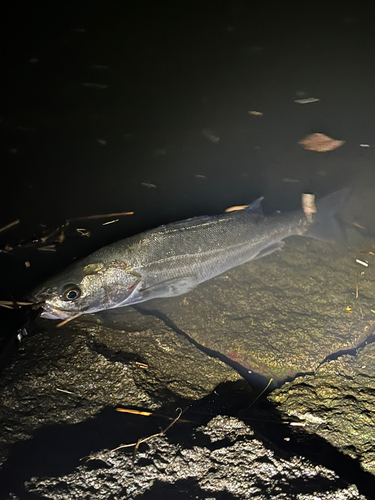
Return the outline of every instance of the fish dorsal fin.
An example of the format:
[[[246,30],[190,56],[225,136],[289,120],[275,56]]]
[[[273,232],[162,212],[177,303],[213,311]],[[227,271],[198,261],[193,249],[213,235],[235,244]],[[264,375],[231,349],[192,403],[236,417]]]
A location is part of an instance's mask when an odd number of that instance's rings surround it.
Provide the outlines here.
[[[261,205],[262,200],[263,202],[264,197],[260,197],[247,206],[245,210],[252,213],[256,214],[260,214],[263,215],[263,209]]]

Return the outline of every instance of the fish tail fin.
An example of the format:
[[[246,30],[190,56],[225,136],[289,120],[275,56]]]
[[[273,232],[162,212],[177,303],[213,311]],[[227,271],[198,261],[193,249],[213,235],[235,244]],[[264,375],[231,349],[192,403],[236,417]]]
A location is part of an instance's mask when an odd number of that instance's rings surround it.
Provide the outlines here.
[[[305,235],[312,238],[323,240],[327,240],[339,242],[346,242],[346,234],[342,220],[340,218],[341,212],[351,193],[351,188],[345,188],[330,194],[316,202],[316,212],[313,223],[309,227]]]

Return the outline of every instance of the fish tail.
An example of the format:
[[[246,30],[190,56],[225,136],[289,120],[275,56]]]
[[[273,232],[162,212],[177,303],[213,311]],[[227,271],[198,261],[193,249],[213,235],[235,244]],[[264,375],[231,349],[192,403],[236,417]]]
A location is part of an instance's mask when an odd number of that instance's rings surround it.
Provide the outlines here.
[[[312,238],[340,242],[346,241],[346,234],[343,223],[340,217],[343,207],[349,197],[351,192],[351,188],[345,188],[330,194],[316,202],[316,212],[313,223],[309,227],[305,235]]]

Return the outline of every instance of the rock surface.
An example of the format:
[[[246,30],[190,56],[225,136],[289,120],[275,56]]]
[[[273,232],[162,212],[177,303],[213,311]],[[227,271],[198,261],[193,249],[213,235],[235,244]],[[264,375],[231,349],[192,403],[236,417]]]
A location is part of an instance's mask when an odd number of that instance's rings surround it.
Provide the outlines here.
[[[287,499],[294,498],[302,500],[325,499],[358,499],[363,498],[354,486],[349,486],[328,469],[311,463],[299,457],[280,457],[271,445],[267,447],[254,436],[254,432],[238,419],[219,416],[197,431],[188,445],[171,444],[166,436],[158,437],[141,446],[133,465],[132,454],[121,451],[110,453],[102,458],[103,462],[97,462],[94,469],[87,465],[81,465],[72,473],[56,478],[34,478],[26,483],[27,490],[48,499],[83,498],[103,499],[146,498],[174,498],[196,498]],[[186,493],[192,496],[179,496]]]
[[[360,462],[364,470],[375,475],[375,344],[370,344],[362,349],[356,356],[343,356],[323,364],[315,374],[297,378],[271,394],[270,399],[277,404],[281,412],[285,415],[296,417],[302,424],[307,432],[315,434],[323,438],[343,453]]]
[[[356,258],[365,258],[360,252],[366,246],[347,248],[341,245],[302,238],[289,238],[282,251],[234,269],[200,286],[185,296],[162,301],[160,300],[142,304],[143,309],[161,311],[173,324],[200,344],[219,352],[250,370],[278,380],[284,380],[299,373],[313,372],[325,358],[335,352],[355,347],[367,337],[374,327],[374,313],[370,312],[374,305],[375,293],[372,283],[375,278],[375,266],[363,267],[355,262]],[[359,300],[355,298],[357,282],[359,289]]]
[[[344,356],[346,352],[372,336],[374,328],[372,266],[360,273],[354,258],[360,257],[358,249],[338,248],[331,244],[295,239],[285,249],[252,265],[245,265],[203,285],[184,297],[146,303],[136,309],[130,308],[79,318],[59,330],[50,321],[40,322],[40,332],[26,339],[0,381],[1,436],[0,457],[3,464],[0,474],[0,487],[9,498],[95,498],[99,499],[168,497],[218,499],[243,498],[353,499],[362,498],[357,490],[367,481],[373,481],[374,466],[373,391],[375,368],[373,345],[358,349],[359,356]],[[283,446],[283,425],[275,423],[280,416],[269,410],[260,417],[276,430],[279,447],[271,443],[252,421],[251,427],[239,419],[252,412],[256,397],[272,377],[281,380],[301,372],[310,372],[271,394],[270,399],[279,405],[282,414],[303,420],[301,431],[322,438],[339,452],[360,463],[368,474],[358,479],[315,455],[315,465],[307,457],[311,456],[310,446],[297,451]],[[84,462],[82,458],[158,433],[176,416],[176,408],[191,409],[195,404],[200,411],[187,417],[188,423],[178,422],[167,433],[140,445],[133,468],[131,450],[121,450],[105,455],[104,460]],[[263,374],[262,386],[253,392],[236,371],[215,356],[241,364],[245,372],[255,370]],[[115,412],[117,406],[157,413],[152,418]],[[223,400],[213,406],[205,400],[224,390]],[[242,391],[232,389],[242,383]]]

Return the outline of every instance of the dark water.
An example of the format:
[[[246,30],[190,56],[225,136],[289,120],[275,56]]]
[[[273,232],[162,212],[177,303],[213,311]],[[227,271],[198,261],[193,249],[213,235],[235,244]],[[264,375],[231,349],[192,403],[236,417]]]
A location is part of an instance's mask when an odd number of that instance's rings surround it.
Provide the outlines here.
[[[103,245],[154,226],[197,215],[220,213],[227,207],[247,203],[264,194],[265,211],[297,209],[302,191],[308,190],[320,196],[347,185],[353,185],[361,202],[354,210],[358,222],[371,228],[375,153],[375,34],[365,3],[319,2],[256,3],[241,0],[216,2],[71,2],[16,2],[7,6],[2,65],[3,100],[0,112],[1,145],[0,228],[19,218],[21,224],[0,234],[0,249],[41,236],[41,222],[52,230],[70,218],[132,210],[134,214],[106,227],[99,221],[76,223],[57,253],[41,252],[31,246],[0,254],[1,299],[18,298],[56,270]],[[305,135],[318,131],[347,142],[341,149],[325,154],[306,152],[297,143]],[[3,319],[2,346],[24,319],[16,313],[0,310]],[[90,238],[76,236],[74,227],[85,227],[92,233]],[[317,97],[321,101],[299,106],[294,99]],[[250,116],[249,111],[263,112],[263,116]]]
[[[265,194],[265,211],[294,209],[299,205],[300,193],[306,189],[321,195],[345,185],[368,186],[373,179],[374,148],[360,148],[360,143],[370,144],[374,135],[375,98],[374,34],[364,8],[333,2],[312,4],[301,2],[284,6],[266,2],[255,6],[247,2],[180,2],[178,7],[166,2],[119,2],[110,7],[104,2],[89,3],[84,1],[33,5],[25,2],[9,7],[6,52],[1,69],[5,86],[1,117],[1,141],[0,228],[19,217],[21,225],[0,235],[1,245],[13,244],[40,232],[39,222],[54,227],[72,217],[134,210],[135,215],[106,228],[97,223],[90,241],[76,240],[71,251],[64,247],[58,254],[35,255],[31,250],[12,256],[1,255],[2,287],[19,295],[76,255],[82,255],[106,243],[156,225],[196,215],[219,213],[228,206],[246,203]],[[311,132],[321,132],[347,141],[344,147],[326,155],[306,152],[296,142]],[[318,97],[321,101],[303,106],[293,101],[302,97]],[[247,114],[251,109],[265,114],[261,118]],[[24,260],[30,261],[31,267],[24,269]]]

